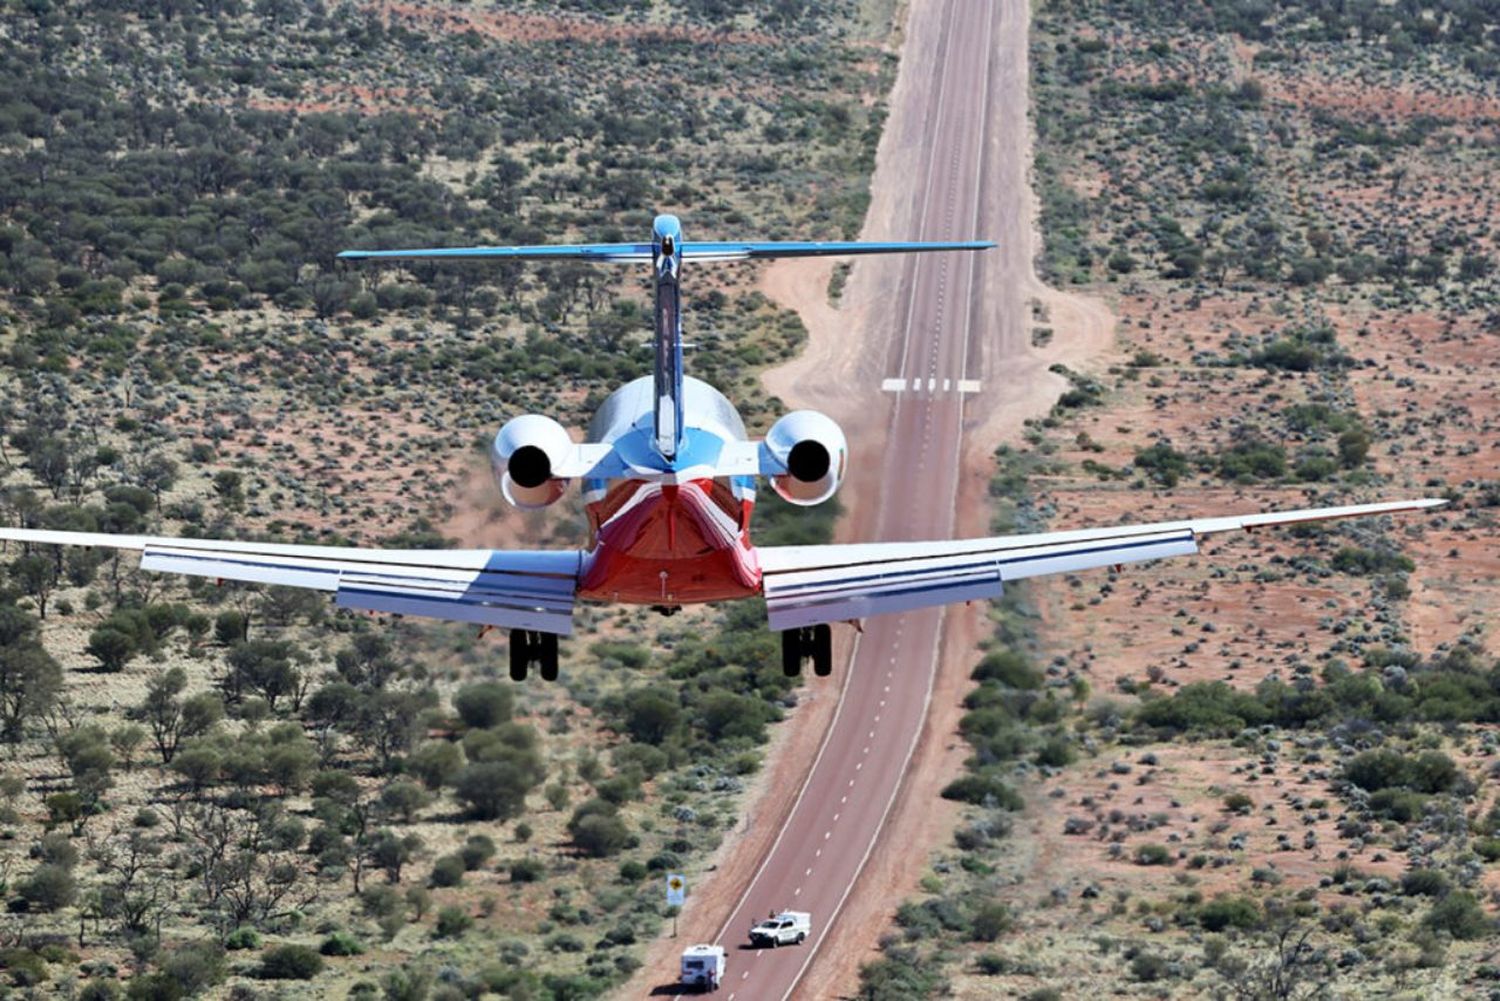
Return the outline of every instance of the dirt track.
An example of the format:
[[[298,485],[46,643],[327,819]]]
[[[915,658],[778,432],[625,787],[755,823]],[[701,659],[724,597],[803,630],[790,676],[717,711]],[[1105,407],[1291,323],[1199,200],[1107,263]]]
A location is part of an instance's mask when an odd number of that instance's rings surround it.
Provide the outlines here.
[[[863,236],[868,239],[994,238],[1001,246],[986,254],[861,259],[850,276],[840,309],[826,302],[830,263],[782,262],[766,271],[762,287],[774,300],[798,310],[810,330],[810,346],[796,361],[766,376],[767,387],[790,405],[815,406],[839,419],[850,439],[853,472],[842,494],[851,514],[840,530],[841,539],[910,539],[986,533],[986,488],[994,445],[1019,433],[1023,419],[1047,412],[1066,382],[1046,370],[1055,360],[1077,366],[1108,349],[1113,319],[1103,306],[1045,290],[1035,277],[1031,261],[1036,244],[1026,97],[1028,8],[1018,1],[937,0],[913,5]],[[652,981],[665,993],[683,942],[718,940],[731,951],[725,998],[829,997],[850,993],[893,909],[924,872],[928,853],[950,830],[954,811],[936,793],[960,768],[964,753],[953,735],[972,651],[985,628],[979,608],[871,619],[851,661],[830,680],[810,683],[824,692],[845,691],[836,715],[823,697],[793,720],[770,766],[771,777],[747,813],[754,820],[749,833],[726,844],[712,879],[690,898],[677,941],[663,941],[624,996],[639,996]],[[815,936],[801,948],[770,951],[741,949],[744,928],[773,907],[812,911]],[[1050,310],[1055,346],[1044,353],[1031,349],[1027,318],[1029,298],[1040,298]],[[882,392],[885,379],[922,380],[918,391]],[[978,394],[956,391],[965,378],[980,382]]]

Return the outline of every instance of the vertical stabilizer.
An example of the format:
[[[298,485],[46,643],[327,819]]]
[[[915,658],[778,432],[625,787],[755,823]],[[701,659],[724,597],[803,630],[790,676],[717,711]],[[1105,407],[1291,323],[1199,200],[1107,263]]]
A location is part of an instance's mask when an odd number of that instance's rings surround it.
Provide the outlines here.
[[[682,240],[679,220],[674,216],[662,214],[654,220],[652,250],[655,288],[654,343],[654,427],[656,449],[669,461],[677,456],[683,436],[683,363],[681,326],[680,275]]]

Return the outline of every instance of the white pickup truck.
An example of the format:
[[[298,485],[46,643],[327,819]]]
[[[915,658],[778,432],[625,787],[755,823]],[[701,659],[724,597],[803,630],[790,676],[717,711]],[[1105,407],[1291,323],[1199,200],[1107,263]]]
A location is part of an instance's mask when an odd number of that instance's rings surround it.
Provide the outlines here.
[[[751,945],[759,947],[775,947],[785,944],[801,944],[810,934],[810,914],[805,912],[795,912],[787,911],[772,916],[751,928],[749,934]]]
[[[723,981],[726,965],[726,950],[720,946],[704,944],[689,946],[682,954],[679,984],[703,991],[716,990]]]

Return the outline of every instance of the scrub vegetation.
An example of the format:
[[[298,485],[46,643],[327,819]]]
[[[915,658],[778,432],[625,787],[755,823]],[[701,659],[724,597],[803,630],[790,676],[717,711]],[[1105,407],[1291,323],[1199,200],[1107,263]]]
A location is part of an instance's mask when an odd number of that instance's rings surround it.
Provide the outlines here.
[[[1500,300],[1494,274],[1495,131],[1500,119],[1496,41],[1480,5],[1126,4],[1063,0],[1036,6],[1031,54],[1046,279],[1106,300],[1117,314],[1118,351],[1091,372],[1060,371],[1073,384],[1053,412],[1000,452],[991,491],[1000,529],[1032,530],[1423,496],[1447,496],[1452,506],[1436,515],[1202,539],[1199,559],[1033,582],[995,607],[996,641],[976,667],[961,732],[972,753],[947,794],[967,805],[952,842],[933,854],[920,894],[903,904],[862,980],[863,996],[1161,997],[1483,997],[1494,993],[1500,850],[1495,757],[1500,750],[1495,523],[1500,414],[1493,383]],[[1066,335],[1039,312],[1033,342]]]
[[[497,530],[542,546],[578,543],[577,500],[497,527],[470,495],[488,438],[508,416],[536,409],[578,426],[614,386],[647,370],[645,289],[639,272],[566,265],[341,266],[340,248],[639,239],[655,211],[676,211],[697,238],[850,236],[861,220],[892,60],[880,49],[889,6],[740,0],[558,4],[44,1],[6,5],[0,26],[0,519],[28,527],[397,545],[488,544]],[[697,873],[730,827],[774,725],[798,704],[755,603],[664,619],[638,610],[586,609],[564,650],[563,687],[503,681],[504,642],[462,627],[337,613],[321,595],[152,577],[110,553],[10,546],[0,566],[0,892],[7,996],[172,999],[183,997],[577,998],[598,996],[627,978],[662,925],[665,872]],[[687,304],[691,372],[718,385],[759,429],[780,409],[759,390],[757,371],[791,355],[806,336],[798,320],[754,291],[754,267],[701,272]],[[763,542],[826,539],[833,512],[805,519],[763,499],[756,528]]]

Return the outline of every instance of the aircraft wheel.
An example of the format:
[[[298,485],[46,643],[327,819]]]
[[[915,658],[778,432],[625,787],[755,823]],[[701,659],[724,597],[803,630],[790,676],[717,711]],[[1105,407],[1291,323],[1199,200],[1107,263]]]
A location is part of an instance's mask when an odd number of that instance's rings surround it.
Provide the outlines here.
[[[827,623],[815,625],[812,629],[812,640],[809,651],[813,660],[815,674],[820,677],[826,677],[831,674],[832,664],[831,629]]]
[[[559,661],[558,644],[558,635],[551,633],[539,633],[538,637],[540,641],[536,646],[535,652],[540,664],[541,677],[546,681],[556,681],[558,676]]]
[[[782,663],[784,675],[788,677],[795,677],[800,676],[803,656],[803,649],[801,641],[801,630],[796,629],[782,631]]]
[[[530,661],[530,645],[526,631],[517,629],[510,631],[509,671],[511,679],[518,682],[526,680]]]

